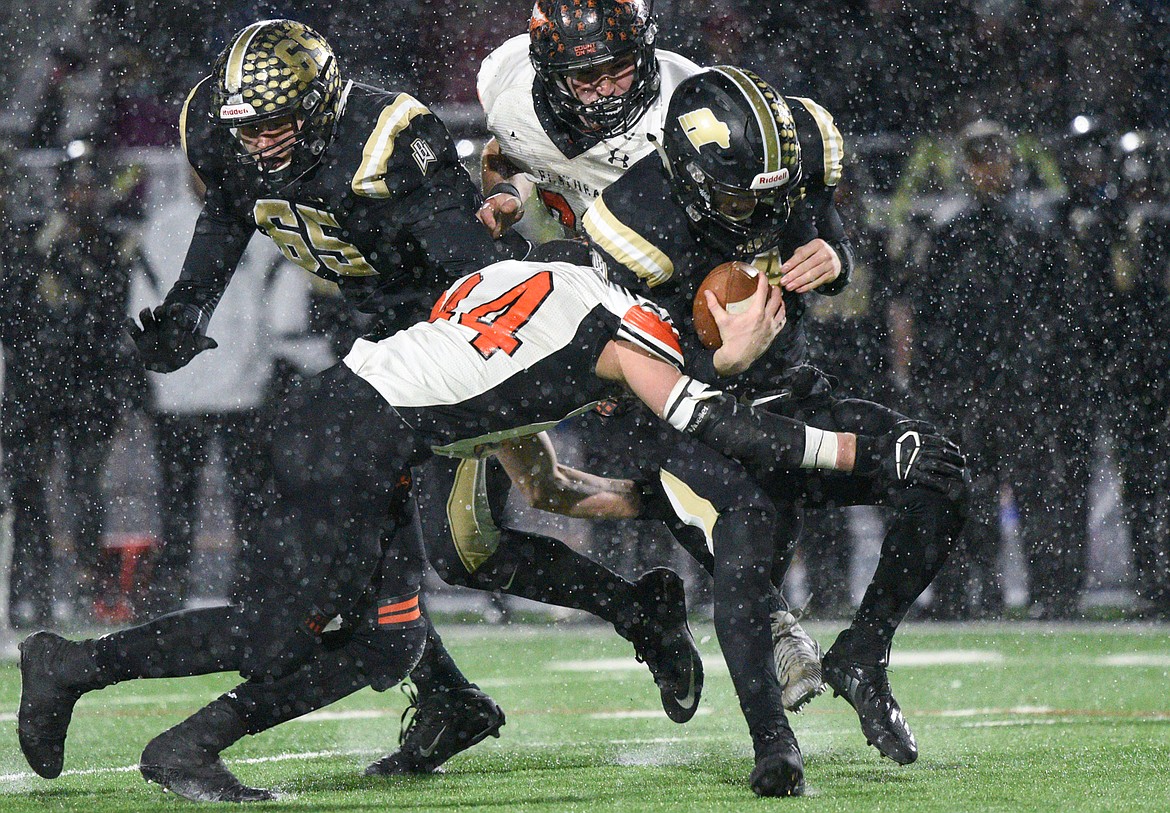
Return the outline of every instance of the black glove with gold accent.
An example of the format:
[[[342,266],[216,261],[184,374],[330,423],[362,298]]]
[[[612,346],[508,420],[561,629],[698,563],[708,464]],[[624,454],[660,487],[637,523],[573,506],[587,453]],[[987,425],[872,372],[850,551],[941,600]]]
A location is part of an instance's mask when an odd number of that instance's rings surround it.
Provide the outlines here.
[[[172,372],[184,366],[200,353],[218,346],[215,340],[197,332],[198,318],[190,319],[189,306],[178,303],[143,309],[139,315],[141,327],[132,319],[127,323],[127,329],[146,368],[154,372],[167,373]]]
[[[949,496],[961,496],[968,479],[965,459],[957,445],[937,433],[936,428],[927,422],[907,420],[897,423],[891,432],[880,436],[858,435],[853,473],[878,479],[892,485],[921,485]]]

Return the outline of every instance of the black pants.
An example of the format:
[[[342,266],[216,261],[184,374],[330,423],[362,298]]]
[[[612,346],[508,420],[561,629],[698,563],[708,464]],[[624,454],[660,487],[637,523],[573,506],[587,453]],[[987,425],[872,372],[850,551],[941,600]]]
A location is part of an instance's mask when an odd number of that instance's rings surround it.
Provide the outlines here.
[[[330,703],[368,684],[383,690],[403,679],[422,654],[428,626],[417,604],[424,563],[410,491],[409,467],[428,454],[395,411],[367,384],[340,365],[294,389],[278,415],[274,444],[269,507],[254,542],[247,546],[238,603],[224,607],[177,612],[97,641],[99,669],[105,683],[141,677],[171,677],[235,670],[249,679],[231,693],[252,733]],[[339,614],[343,621],[340,631],[324,633],[325,623]]]
[[[755,737],[773,730],[783,715],[771,652],[767,604],[763,599],[768,583],[781,583],[789,565],[805,509],[854,505],[882,505],[893,509],[875,574],[853,619],[850,658],[874,662],[884,656],[895,630],[911,606],[936,576],[952,550],[966,515],[966,499],[952,499],[919,486],[890,488],[871,478],[836,472],[801,470],[776,472],[761,479],[761,485],[773,501],[777,519],[771,524],[753,511],[744,511],[737,522],[728,522],[716,538],[716,629],[749,728]],[[882,436],[906,416],[873,402],[833,397],[829,380],[810,367],[793,371],[791,380],[760,407],[825,430]]]

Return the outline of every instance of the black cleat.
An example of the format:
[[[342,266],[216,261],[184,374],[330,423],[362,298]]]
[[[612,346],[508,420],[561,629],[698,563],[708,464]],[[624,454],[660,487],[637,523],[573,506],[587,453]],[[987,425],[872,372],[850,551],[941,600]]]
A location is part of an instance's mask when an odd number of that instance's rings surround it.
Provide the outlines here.
[[[244,803],[274,800],[278,797],[270,790],[246,786],[229,770],[218,755],[200,746],[172,728],[152,740],[143,751],[140,761],[140,772],[147,781],[159,784],[166,790],[191,801]]]
[[[916,740],[897,702],[892,695],[887,674],[888,654],[875,663],[865,663],[847,660],[845,656],[835,653],[836,645],[825,654],[822,662],[824,679],[837,696],[844,697],[857,712],[863,733],[869,744],[873,746],[884,756],[902,765],[913,763],[918,757]]]
[[[785,724],[777,733],[753,738],[756,761],[749,778],[749,782],[753,792],[762,797],[782,797],[803,795],[805,790],[803,762],[797,741],[790,727]]]
[[[51,632],[41,631],[31,635],[20,644],[21,694],[18,716],[18,735],[21,749],[32,769],[40,776],[49,779],[57,778],[63,769],[65,741],[75,704],[85,691],[98,686],[94,680],[96,669],[90,652],[83,643],[70,641]]]
[[[681,578],[672,569],[654,568],[641,576],[635,585],[642,611],[634,624],[619,632],[634,644],[637,661],[646,663],[660,691],[662,705],[667,716],[673,721],[680,724],[689,721],[697,710],[703,687],[704,677],[702,662],[687,622],[684,586]]]
[[[451,757],[473,746],[489,736],[498,737],[500,729],[505,723],[505,715],[501,708],[486,694],[473,685],[457,689],[441,689],[420,701],[405,683],[403,689],[411,700],[403,715],[403,720],[414,709],[413,718],[403,726],[399,736],[400,748],[368,766],[365,771],[366,776],[383,775],[432,774]]]

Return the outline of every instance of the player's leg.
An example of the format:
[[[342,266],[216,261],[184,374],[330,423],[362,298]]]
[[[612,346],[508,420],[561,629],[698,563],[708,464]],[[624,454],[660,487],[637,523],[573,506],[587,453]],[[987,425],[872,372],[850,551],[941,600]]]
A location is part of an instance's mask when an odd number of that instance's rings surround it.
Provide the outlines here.
[[[451,757],[489,736],[498,736],[506,717],[496,702],[467,679],[451,657],[434,626],[427,621],[425,629],[425,646],[409,677],[418,689],[410,693],[409,720],[399,733],[399,749],[369,764],[366,775],[426,774],[434,772]],[[416,549],[421,562],[424,558],[417,510],[412,502],[405,523],[397,531],[400,546]]]
[[[866,738],[884,755],[904,765],[917,758],[917,744],[891,692],[886,674],[892,637],[907,612],[937,574],[950,555],[966,517],[966,495],[946,495],[921,486],[885,488],[869,478],[828,473],[800,474],[780,486],[791,492],[793,479],[804,480],[803,496],[807,505],[883,504],[894,508],[875,573],[849,628],[841,633],[823,658],[825,681],[856,708]],[[792,413],[814,426],[869,435],[885,434],[906,417],[881,405],[854,399],[819,398],[805,401]]]
[[[502,508],[508,478],[486,460],[435,460],[430,463],[418,494],[428,558],[444,581],[487,591],[499,591],[540,602],[584,610],[612,623],[619,634],[633,644],[638,658],[646,662],[659,688],[664,709],[675,722],[688,721],[698,706],[691,691],[692,679],[701,687],[701,662],[687,626],[684,589],[680,578],[667,568],[655,568],[632,583],[551,537],[500,527],[495,518]]]
[[[143,752],[140,768],[145,777],[186,798],[201,801],[254,801],[273,798],[271,791],[244,786],[223,763],[219,754],[247,735],[255,735],[330,704],[368,686],[382,692],[400,682],[416,664],[425,645],[427,622],[418,603],[423,561],[421,549],[405,536],[389,535],[377,573],[351,611],[344,615],[341,629],[322,634],[305,662],[281,675],[256,676],[233,689],[176,726],[154,738]],[[329,601],[345,601],[342,596],[332,596]]]
[[[762,796],[800,795],[803,791],[803,762],[797,742],[786,718],[771,645],[769,565],[772,559],[772,518],[765,512],[748,509],[729,511],[720,516],[714,527],[716,567],[714,581],[715,611],[715,629],[752,738],[755,755],[755,766],[749,779],[753,791]]]
[[[22,644],[22,696],[19,719],[22,749],[36,771],[49,779],[59,774],[69,719],[77,699],[85,692],[123,679],[190,675],[222,670],[237,671],[249,677],[280,674],[300,663],[316,645],[324,622],[342,610],[333,598],[364,589],[380,557],[380,531],[394,508],[393,495],[401,468],[420,453],[412,434],[370,386],[343,368],[334,368],[291,397],[281,418],[280,440],[273,452],[277,500],[265,520],[241,602],[236,606],[178,613],[94,641],[70,642],[43,632]]]
[[[766,497],[741,466],[662,423],[663,431],[656,439],[658,469],[655,474],[672,514],[690,530],[700,532],[704,551],[710,556],[713,545],[711,533],[715,518],[730,510],[751,508],[773,516],[777,510],[775,503]],[[784,520],[775,519],[771,525],[775,542],[773,557],[783,564],[774,564],[768,589],[774,658],[786,710],[798,711],[824,690],[820,646],[802,628],[797,617],[790,610],[780,590],[799,528],[796,512],[784,511]]]

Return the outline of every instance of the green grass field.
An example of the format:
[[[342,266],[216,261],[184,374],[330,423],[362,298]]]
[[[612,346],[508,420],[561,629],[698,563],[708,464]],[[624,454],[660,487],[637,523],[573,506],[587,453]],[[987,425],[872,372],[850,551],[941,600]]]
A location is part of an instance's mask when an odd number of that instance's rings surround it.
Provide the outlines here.
[[[502,734],[451,760],[444,775],[394,780],[364,778],[363,766],[396,745],[402,694],[363,691],[343,703],[244,742],[225,753],[227,762],[245,782],[281,789],[283,799],[259,806],[271,811],[493,810],[497,811],[736,810],[770,807],[806,811],[1170,811],[1170,627],[1124,625],[1084,627],[906,625],[897,642],[891,683],[918,738],[922,757],[912,766],[898,767],[864,744],[854,713],[843,700],[824,695],[793,720],[805,757],[809,794],[802,799],[756,800],[745,783],[752,764],[749,739],[709,625],[695,630],[707,664],[707,684],[699,716],[681,727],[662,715],[650,676],[621,639],[595,626],[446,626],[443,635],[465,671],[500,702],[509,717]],[[135,765],[147,740],[233,684],[230,676],[128,683],[86,696],[75,713],[63,776],[50,783],[31,774],[18,749],[14,720],[19,691],[18,669],[11,662],[0,667],[0,699],[5,710],[0,770],[0,810],[98,812],[191,809],[192,805],[143,782]],[[837,628],[810,625],[813,633],[830,643]]]

